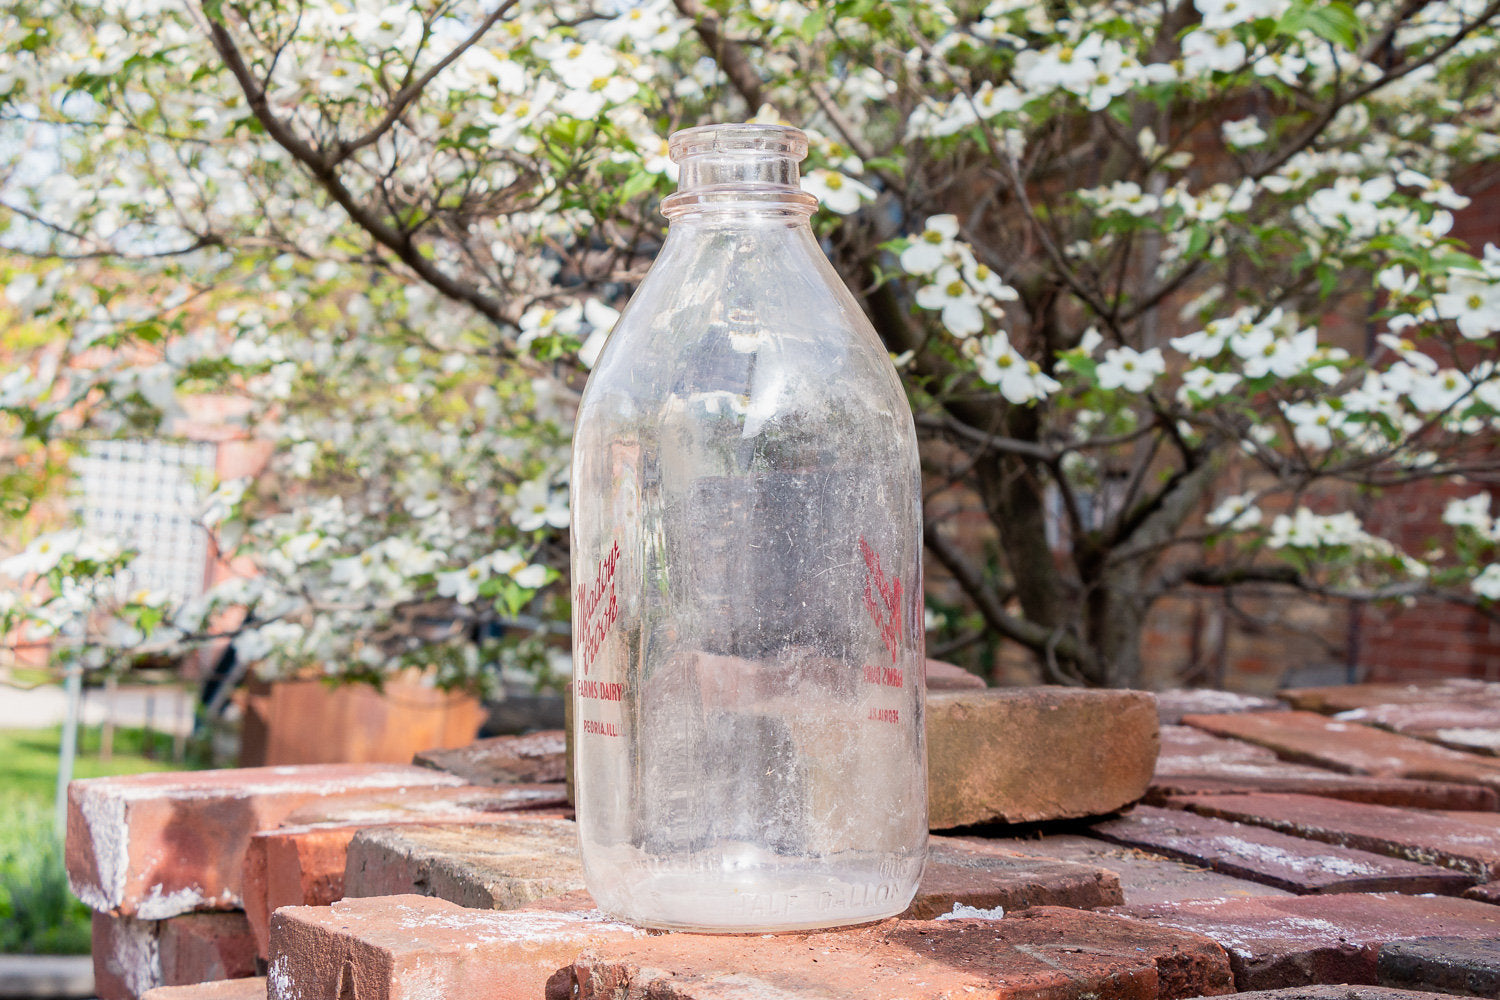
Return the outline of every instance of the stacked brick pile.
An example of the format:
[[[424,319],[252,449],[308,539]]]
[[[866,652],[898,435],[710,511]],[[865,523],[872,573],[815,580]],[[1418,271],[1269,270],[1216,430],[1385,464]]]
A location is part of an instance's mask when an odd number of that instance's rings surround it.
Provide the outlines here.
[[[1161,727],[1151,697],[1133,692],[971,690],[930,691],[931,811],[938,834],[919,894],[903,917],[843,931],[736,937],[650,933],[603,918],[583,889],[562,783],[560,734],[498,740],[422,759],[425,767],[277,768],[75,782],[67,859],[76,891],[97,910],[94,952],[100,999],[385,1000],[540,998],[771,1000],[797,997],[1006,998],[1161,1000],[1271,990],[1276,1000],[1417,1000],[1429,991],[1500,996],[1500,811],[1500,758],[1454,748],[1446,736],[1396,733],[1398,714],[1335,700],[1278,706],[1163,698]],[[1359,710],[1368,716],[1341,720],[1324,713]],[[1478,692],[1429,696],[1453,697],[1476,706]]]

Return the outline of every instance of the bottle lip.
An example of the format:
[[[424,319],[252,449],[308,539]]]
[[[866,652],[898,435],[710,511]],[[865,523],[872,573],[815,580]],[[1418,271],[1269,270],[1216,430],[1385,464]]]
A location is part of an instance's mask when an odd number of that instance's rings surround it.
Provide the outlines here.
[[[673,132],[668,139],[669,158],[674,162],[681,163],[684,158],[705,153],[726,152],[757,154],[792,158],[796,163],[806,157],[808,146],[807,136],[801,130],[791,126],[749,123],[737,124],[724,123],[699,126]]]
[[[690,213],[699,214],[750,210],[758,214],[768,212],[806,219],[817,210],[818,199],[809,193],[780,185],[717,185],[678,192],[663,198],[661,205],[662,214],[671,221]]]

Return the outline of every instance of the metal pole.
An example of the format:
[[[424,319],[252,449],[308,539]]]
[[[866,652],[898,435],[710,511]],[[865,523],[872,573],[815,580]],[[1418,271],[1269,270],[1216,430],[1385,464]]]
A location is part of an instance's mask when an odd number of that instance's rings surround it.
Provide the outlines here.
[[[55,825],[59,838],[65,836],[67,819],[67,787],[72,778],[74,767],[82,693],[82,663],[76,659],[68,665],[65,685],[67,704],[61,743],[55,802]]]

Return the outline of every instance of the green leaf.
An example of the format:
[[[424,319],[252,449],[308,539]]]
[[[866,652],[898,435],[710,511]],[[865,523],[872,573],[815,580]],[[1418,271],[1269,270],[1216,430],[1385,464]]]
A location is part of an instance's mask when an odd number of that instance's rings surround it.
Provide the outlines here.
[[[650,190],[654,187],[657,175],[644,171],[640,171],[627,179],[618,190],[618,202],[623,203],[628,202]]]
[[[1357,48],[1363,31],[1363,25],[1350,6],[1340,0],[1333,1],[1306,9],[1303,27],[1323,39],[1352,50]]]
[[[813,11],[806,16],[798,27],[796,33],[805,42],[811,43],[814,39],[823,29],[827,22],[827,12],[820,9]]]

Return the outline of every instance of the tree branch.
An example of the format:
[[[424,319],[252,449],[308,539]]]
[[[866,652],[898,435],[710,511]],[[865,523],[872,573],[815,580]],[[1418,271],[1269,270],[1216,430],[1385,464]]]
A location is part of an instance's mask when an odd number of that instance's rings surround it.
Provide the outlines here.
[[[724,34],[721,20],[699,0],[674,0],[675,6],[683,16],[692,20],[698,36],[728,78],[731,84],[746,102],[752,115],[760,108],[764,101],[761,79],[741,48]]]
[[[500,302],[485,295],[478,289],[448,275],[423,254],[409,232],[397,228],[357,200],[340,178],[333,162],[295,133],[290,126],[271,111],[264,88],[255,79],[226,29],[220,22],[209,18],[207,22],[212,43],[247,98],[250,109],[270,137],[297,160],[345,211],[353,221],[421,278],[446,297],[468,305],[497,325],[506,325],[509,321]]]
[[[971,565],[958,549],[940,534],[936,525],[929,522],[924,527],[924,539],[927,549],[949,572],[974,603],[981,616],[994,631],[1028,648],[1038,655],[1050,657],[1058,655],[1084,666],[1086,674],[1094,662],[1092,652],[1081,647],[1074,636],[1060,630],[1052,630],[1009,613],[993,596],[980,571]]]
[[[341,163],[355,152],[375,142],[393,127],[422,93],[428,84],[477,42],[510,10],[515,7],[518,0],[505,0],[496,9],[486,16],[472,33],[460,42],[445,56],[416,79],[406,84],[393,96],[384,116],[373,128],[352,141],[340,143],[336,155],[332,158],[331,165]]]

